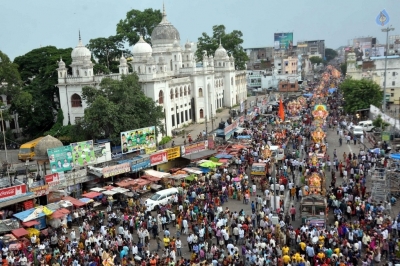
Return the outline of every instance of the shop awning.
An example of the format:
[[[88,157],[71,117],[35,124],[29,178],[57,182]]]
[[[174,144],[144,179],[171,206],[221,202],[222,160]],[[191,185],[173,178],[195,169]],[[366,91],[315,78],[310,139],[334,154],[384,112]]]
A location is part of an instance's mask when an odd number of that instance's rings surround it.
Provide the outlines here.
[[[110,190],[114,188],[113,186],[109,185],[102,188],[105,190]],[[104,193],[103,192],[103,194],[104,194]]]
[[[91,191],[100,192],[106,190],[103,188],[99,188],[98,187],[90,189]]]
[[[11,198],[7,198],[0,200],[0,209],[5,207],[8,206],[12,205],[25,201],[32,199],[33,199],[36,197],[34,193],[30,192],[27,192],[25,195],[21,196],[15,196]]]
[[[245,128],[238,127],[235,132],[239,134],[243,133],[244,129]]]
[[[64,216],[69,214],[71,212],[68,209],[62,208],[54,212],[51,216],[51,217],[55,219],[64,217]]]
[[[62,199],[70,202],[76,207],[81,207],[85,205],[85,203],[81,201],[79,201],[79,200],[69,196],[67,196]]]
[[[97,192],[94,191],[90,192],[89,192],[81,195],[86,198],[92,199],[94,198],[102,195],[102,193]]]
[[[170,176],[170,174],[168,173],[158,171],[149,169],[144,171],[146,175],[147,175],[160,178],[160,179],[166,177]]]
[[[197,160],[210,157],[211,156],[217,152],[214,150],[205,150],[200,152],[199,152],[184,156],[183,157],[183,158],[191,160]]]
[[[43,206],[39,206],[39,207],[34,208],[18,213],[14,214],[13,216],[17,218],[23,222],[27,222],[32,220],[36,220],[45,216],[53,213],[54,212],[50,210]]]
[[[161,178],[153,176],[145,175],[140,177],[143,179],[145,179],[152,182],[157,182],[161,180]],[[168,178],[170,176],[169,174]]]
[[[182,170],[187,172],[191,174],[201,174],[203,173],[201,169],[197,168],[183,168]]]
[[[111,190],[106,190],[108,191],[104,191],[101,193],[107,196],[112,196],[118,193],[118,192]]]
[[[129,189],[127,189],[120,187],[115,187],[117,188],[112,188],[114,189],[110,190],[118,193],[122,193],[129,192]]]
[[[87,198],[80,198],[79,201],[81,201],[85,203],[85,204],[95,201],[93,199]]]
[[[17,228],[19,229],[12,230],[11,233],[17,238],[30,234],[29,233],[25,228]]]
[[[39,225],[40,223],[38,221],[34,220],[26,222],[24,222],[22,224],[23,226],[27,227],[36,226],[34,225]]]

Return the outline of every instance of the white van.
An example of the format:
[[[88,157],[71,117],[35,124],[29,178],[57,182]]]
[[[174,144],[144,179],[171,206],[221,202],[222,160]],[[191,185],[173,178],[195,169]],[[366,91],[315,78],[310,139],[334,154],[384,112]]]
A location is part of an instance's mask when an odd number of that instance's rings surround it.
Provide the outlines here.
[[[359,136],[358,137],[364,134],[363,127],[361,126],[353,126],[352,130],[352,134],[355,136]]]
[[[145,204],[147,208],[147,211],[157,210],[160,206],[160,205],[164,205],[170,202],[171,202],[173,196],[177,197],[178,192],[178,188],[168,188],[170,189],[165,189],[157,192],[150,197],[150,198],[145,201]]]
[[[372,131],[373,127],[374,129],[373,122],[372,120],[367,120],[365,121],[360,121],[358,124],[358,126],[362,126],[364,131],[368,132],[371,131]]]
[[[283,160],[285,158],[284,149],[283,149],[278,146],[276,146],[272,145],[271,147],[270,145],[270,151],[272,152],[271,155],[272,153],[272,158],[274,158],[278,161],[279,160]]]

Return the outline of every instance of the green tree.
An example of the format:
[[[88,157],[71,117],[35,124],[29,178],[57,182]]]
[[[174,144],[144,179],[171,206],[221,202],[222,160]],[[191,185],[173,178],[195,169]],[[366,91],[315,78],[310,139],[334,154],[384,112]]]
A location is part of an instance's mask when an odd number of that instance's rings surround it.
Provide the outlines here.
[[[336,57],[337,57],[338,53],[334,50],[330,48],[326,48],[325,51],[325,58],[327,62],[328,60],[328,62],[332,60]]]
[[[383,93],[380,88],[380,86],[371,80],[364,79],[360,80],[354,80],[350,78],[346,78],[339,86],[343,94],[345,102],[344,109],[349,113],[355,113],[357,110],[369,108],[371,104],[379,107],[382,103],[383,97]]]
[[[243,40],[243,36],[242,31],[234,30],[228,34],[224,25],[214,25],[213,28],[213,33],[211,37],[205,32],[203,32],[201,37],[198,38],[197,48],[196,55],[197,61],[202,61],[203,55],[203,51],[207,51],[207,55],[213,55],[221,42],[222,46],[226,49],[229,54],[233,55],[235,62],[235,68],[242,70],[245,69],[245,64],[249,59],[247,55],[242,46]]]
[[[88,138],[109,138],[113,141],[118,142],[120,132],[149,126],[161,126],[160,121],[165,117],[161,106],[157,106],[153,100],[144,94],[139,83],[139,78],[135,73],[130,75],[122,76],[121,80],[115,80],[106,78],[101,81],[99,88],[87,86],[82,89],[82,98],[89,104],[85,110],[84,117],[78,125],[75,131],[84,132]]]
[[[92,54],[97,60],[99,65],[103,66],[111,72],[118,72],[119,59],[123,52],[125,56],[126,54],[130,54],[129,50],[125,49],[124,46],[123,35],[117,35],[115,36],[110,36],[107,38],[101,38],[91,39],[87,45],[88,49],[92,52]],[[98,73],[99,69],[100,66],[96,66],[93,73]],[[101,72],[106,73],[108,72],[103,68]]]
[[[54,95],[58,96],[58,89],[56,86],[58,82],[57,70],[58,66],[57,62],[62,58],[65,62],[67,66],[71,64],[71,48],[63,49],[59,49],[53,46],[48,46],[33,50],[22,56],[17,57],[14,61],[18,66],[22,81],[25,85],[21,90],[14,95],[12,102],[11,109],[17,111],[19,115],[19,119],[20,127],[24,129],[24,132],[32,136],[41,135],[53,126],[57,112],[54,100]]]
[[[390,124],[386,122],[382,119],[381,115],[378,115],[372,122],[373,126],[378,128],[382,128],[380,129],[385,130],[386,127],[390,125]]]
[[[309,58],[310,62],[313,64],[318,64],[323,63],[324,60],[321,58],[317,56],[313,56]]]
[[[18,65],[12,62],[11,61],[7,55],[0,51],[0,77],[1,93],[6,95],[8,96],[13,90],[18,89],[22,86],[22,82],[18,69]]]
[[[127,12],[125,19],[119,21],[116,31],[119,36],[123,37],[124,40],[129,43],[130,46],[133,46],[139,39],[139,35],[142,35],[145,40],[149,43],[151,43],[151,34],[154,28],[161,22],[162,16],[160,10],[152,9],[150,8],[143,11],[133,9]]]
[[[347,72],[347,64],[346,63],[342,63],[340,66],[341,71],[343,76],[346,76]]]

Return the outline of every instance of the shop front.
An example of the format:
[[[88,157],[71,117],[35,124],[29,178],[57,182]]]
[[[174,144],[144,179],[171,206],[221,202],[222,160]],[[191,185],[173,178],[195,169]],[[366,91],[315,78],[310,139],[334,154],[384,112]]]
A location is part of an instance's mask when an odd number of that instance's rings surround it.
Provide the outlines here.
[[[197,161],[211,156],[217,152],[214,150],[209,150],[208,147],[208,141],[206,140],[207,141],[202,141],[184,146],[181,146],[181,156],[186,159],[192,161]]]
[[[27,186],[24,184],[19,184],[21,185],[17,185],[5,188],[0,189],[0,208],[1,208],[13,205],[16,207],[14,211],[19,211],[23,209],[25,209],[23,202],[25,202],[29,201],[33,203],[33,199],[35,198],[35,194],[27,191]],[[23,203],[20,205],[17,203]],[[3,219],[5,218],[3,215]]]
[[[173,168],[177,168],[181,166],[183,166],[185,160],[184,160],[180,158],[181,154],[181,147],[179,146],[175,146],[177,147],[173,147],[165,149],[167,156],[167,162],[162,163],[157,165],[155,170],[161,171],[163,172],[167,172],[171,169]]]
[[[233,134],[236,130],[238,128],[240,119],[238,119],[234,121],[233,120],[232,124],[227,125],[223,130],[217,130],[217,137],[223,138],[225,140],[229,140],[232,136]]]
[[[111,166],[104,167],[102,170],[103,177],[106,178],[112,178],[115,176],[122,174],[127,173],[131,171],[131,167],[129,162],[124,162],[126,163],[123,163]]]

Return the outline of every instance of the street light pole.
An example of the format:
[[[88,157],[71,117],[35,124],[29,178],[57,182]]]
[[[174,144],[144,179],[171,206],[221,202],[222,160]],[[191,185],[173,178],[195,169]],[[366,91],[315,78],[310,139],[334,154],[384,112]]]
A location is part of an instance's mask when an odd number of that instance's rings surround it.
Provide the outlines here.
[[[12,186],[11,182],[12,183],[10,178],[8,165],[9,163],[8,158],[8,154],[6,142],[5,131],[5,126],[3,116],[3,112],[4,108],[3,105],[0,109],[1,118],[2,122],[2,130],[4,146],[5,150],[6,159],[7,175],[10,182],[10,186],[11,184]]]
[[[383,97],[383,101],[382,110],[383,114],[386,110],[386,90],[387,72],[387,63],[389,48],[389,41],[388,39],[390,30],[391,31],[392,31],[396,30],[392,27],[388,27],[383,29],[382,28],[382,32],[386,32],[386,47],[385,62],[384,79]]]

